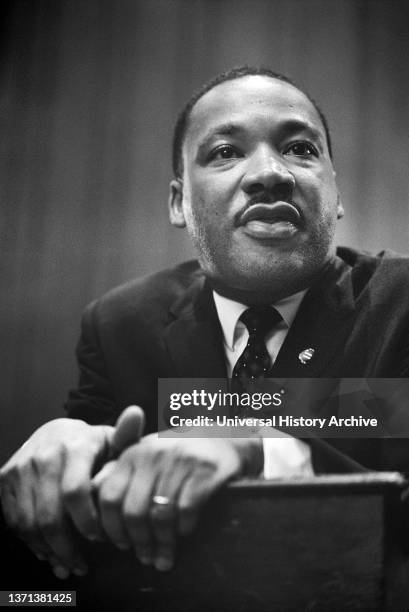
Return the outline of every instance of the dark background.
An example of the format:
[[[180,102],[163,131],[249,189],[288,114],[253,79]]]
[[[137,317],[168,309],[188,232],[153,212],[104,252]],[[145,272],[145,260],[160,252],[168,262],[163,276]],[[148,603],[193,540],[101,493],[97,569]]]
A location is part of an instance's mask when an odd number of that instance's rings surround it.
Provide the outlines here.
[[[184,233],[168,226],[166,202],[170,171],[170,144],[173,124],[178,110],[196,87],[217,72],[242,63],[262,64],[287,74],[308,90],[327,113],[335,143],[335,162],[347,217],[340,224],[338,238],[341,243],[377,251],[385,247],[408,252],[409,210],[408,118],[409,104],[409,5],[407,1],[330,0],[3,0],[0,6],[0,191],[1,213],[0,390],[1,412],[0,463],[42,422],[62,414],[62,401],[76,379],[74,352],[81,312],[90,300],[123,281],[182,260],[192,254]]]

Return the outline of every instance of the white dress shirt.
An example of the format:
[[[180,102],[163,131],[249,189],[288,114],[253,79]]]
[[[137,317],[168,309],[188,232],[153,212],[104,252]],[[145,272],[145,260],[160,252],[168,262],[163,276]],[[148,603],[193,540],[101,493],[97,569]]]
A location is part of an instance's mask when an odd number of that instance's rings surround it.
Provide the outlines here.
[[[263,437],[264,465],[263,475],[265,479],[283,478],[294,476],[313,476],[310,448],[306,443],[279,431],[279,438]],[[213,291],[214,299],[224,338],[224,346],[228,375],[231,377],[234,366],[246,346],[249,335],[247,328],[239,318],[248,306],[229,299]],[[276,359],[306,291],[301,291],[272,305],[278,311],[282,318],[278,325],[268,333],[265,339],[267,349],[273,364]],[[262,429],[259,433],[262,437]]]

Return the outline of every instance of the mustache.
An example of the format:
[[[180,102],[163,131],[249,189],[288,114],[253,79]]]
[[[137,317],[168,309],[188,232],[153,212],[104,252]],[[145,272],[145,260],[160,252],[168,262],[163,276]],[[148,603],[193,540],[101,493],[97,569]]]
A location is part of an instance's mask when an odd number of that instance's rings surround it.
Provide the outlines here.
[[[278,201],[282,202],[286,202],[294,205],[293,198],[294,186],[279,183],[270,188],[263,186],[259,190],[255,190],[253,194],[249,193],[247,194],[250,196],[247,202],[247,206],[263,203],[268,204],[273,204]]]
[[[292,198],[288,193],[287,195],[281,194],[277,196],[272,194],[268,192],[260,192],[249,198],[246,204],[246,209],[253,205],[258,204],[274,204],[278,202],[285,202],[294,206],[297,207]]]

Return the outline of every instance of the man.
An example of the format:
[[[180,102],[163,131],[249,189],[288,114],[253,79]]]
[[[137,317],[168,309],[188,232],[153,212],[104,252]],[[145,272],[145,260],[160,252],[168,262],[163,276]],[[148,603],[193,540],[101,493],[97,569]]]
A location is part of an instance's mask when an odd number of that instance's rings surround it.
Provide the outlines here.
[[[343,248],[336,255],[333,240],[337,220],[344,214],[335,179],[328,128],[324,116],[313,101],[287,79],[268,70],[240,68],[215,78],[193,97],[178,120],[174,143],[174,177],[170,187],[170,221],[177,227],[186,228],[198,252],[199,259],[119,288],[91,305],[85,312],[78,355],[81,374],[78,389],[70,394],[67,407],[70,419],[58,419],[42,426],[2,469],[2,500],[5,517],[40,559],[47,559],[58,577],[87,572],[78,534],[90,540],[108,539],[121,549],[132,547],[141,562],[163,571],[173,567],[177,537],[192,532],[201,506],[225,481],[242,476],[269,476],[366,469],[407,469],[409,457],[406,441],[334,440],[329,444],[294,439],[262,440],[262,433],[251,438],[158,438],[157,433],[157,378],[243,377],[243,351],[257,347],[266,363],[265,375],[279,377],[398,377],[407,375],[408,261],[385,256],[371,257]],[[246,309],[258,314],[277,311],[275,325],[258,334],[246,321]],[[147,435],[141,436],[145,418]]]

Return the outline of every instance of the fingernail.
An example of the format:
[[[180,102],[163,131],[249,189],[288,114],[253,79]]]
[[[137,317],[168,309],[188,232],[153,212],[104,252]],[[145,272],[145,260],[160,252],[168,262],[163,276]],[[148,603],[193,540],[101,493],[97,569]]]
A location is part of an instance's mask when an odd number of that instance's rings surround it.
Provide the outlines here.
[[[159,557],[156,559],[154,564],[156,569],[160,571],[168,571],[172,568],[173,564],[173,559],[170,557]]]
[[[122,550],[126,550],[130,548],[130,544],[129,544],[126,542],[116,542],[116,546],[120,549]]]
[[[144,549],[140,550],[136,549],[135,553],[142,565],[152,565],[152,555],[151,555]]]
[[[135,548],[135,553],[140,562],[144,565],[151,565],[153,561],[152,556],[145,548]]]
[[[89,534],[85,537],[90,541],[93,541],[91,542],[97,541],[97,536],[94,534]]]
[[[138,556],[139,560],[142,564],[147,566],[152,564],[152,558],[148,556],[140,555]]]
[[[60,579],[67,579],[70,573],[69,571],[66,567],[62,566],[53,566],[53,571],[56,577]]]
[[[98,532],[87,533],[86,537],[89,541],[96,542],[102,542],[104,541],[104,537],[102,533]]]
[[[88,567],[84,565],[80,565],[82,566],[77,566],[73,569],[73,573],[78,576],[84,576],[86,575],[88,571]]]
[[[35,553],[35,557],[36,556],[38,560],[42,561],[46,560],[46,556],[41,553]]]

